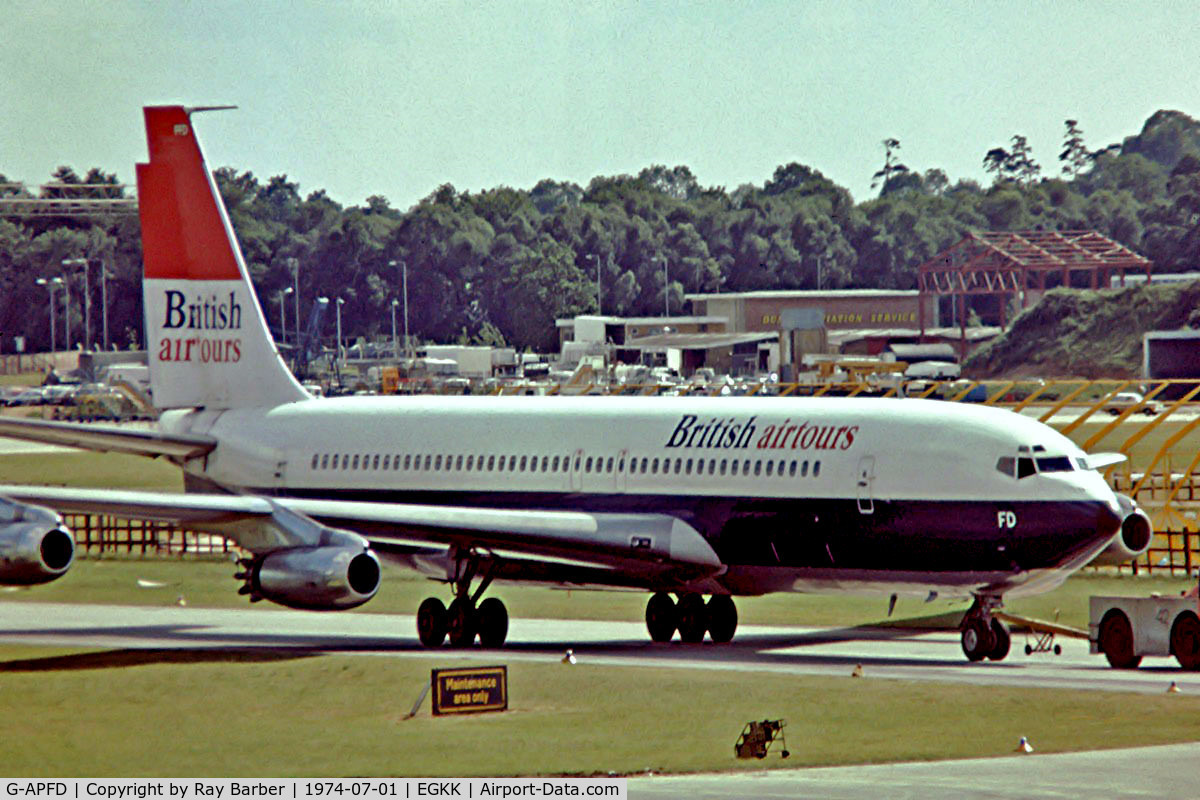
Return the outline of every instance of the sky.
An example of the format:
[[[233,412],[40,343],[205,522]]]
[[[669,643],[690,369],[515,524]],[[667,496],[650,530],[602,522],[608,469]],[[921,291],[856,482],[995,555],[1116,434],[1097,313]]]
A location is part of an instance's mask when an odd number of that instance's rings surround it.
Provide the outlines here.
[[[913,170],[943,169],[950,178],[990,182],[981,165],[986,151],[1026,135],[1044,175],[1057,175],[1065,119],[1077,119],[1087,146],[1097,149],[1137,133],[1154,110],[1175,109],[1200,118],[1200,33],[1194,0],[1128,3],[1103,1],[737,0],[678,2],[606,0],[401,0],[397,2],[178,0],[0,0],[0,175],[41,184],[63,163],[82,173],[94,166],[132,183],[135,163],[146,159],[140,107],[148,104],[237,105],[240,109],[199,115],[194,122],[210,166],[251,171],[260,181],[284,173],[306,195],[320,189],[347,206],[378,194],[405,210],[444,183],[473,192],[503,185],[528,189],[544,178],[586,184],[597,175],[635,174],[651,164],[688,165],[703,186],[762,185],[780,165],[799,160],[850,190],[857,202],[872,197],[871,175],[884,164],[884,138],[901,141],[900,160]]]

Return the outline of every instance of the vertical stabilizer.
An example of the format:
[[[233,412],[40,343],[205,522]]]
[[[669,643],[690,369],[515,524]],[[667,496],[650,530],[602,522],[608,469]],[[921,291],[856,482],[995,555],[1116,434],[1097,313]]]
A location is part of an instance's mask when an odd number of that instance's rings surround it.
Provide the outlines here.
[[[278,354],[255,294],[229,220],[192,128],[189,111],[181,106],[144,107],[150,163],[136,165],[143,247],[145,323],[153,400],[158,408],[204,407],[214,409],[277,405],[309,398]]]

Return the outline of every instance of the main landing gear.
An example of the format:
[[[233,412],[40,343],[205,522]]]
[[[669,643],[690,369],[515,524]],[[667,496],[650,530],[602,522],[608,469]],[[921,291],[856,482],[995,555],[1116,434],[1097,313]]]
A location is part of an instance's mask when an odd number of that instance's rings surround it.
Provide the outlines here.
[[[1007,657],[1011,644],[1011,638],[1007,625],[992,616],[992,611],[1002,605],[1001,598],[993,596],[978,595],[961,623],[961,642],[963,651],[969,661],[976,662],[985,659],[1000,661]]]
[[[470,647],[477,637],[484,648],[497,648],[503,645],[507,635],[509,621],[507,609],[502,601],[495,597],[479,600],[492,580],[492,571],[487,571],[473,595],[470,590],[470,585],[478,570],[480,560],[474,553],[456,558],[454,580],[455,596],[448,608],[437,598],[428,598],[421,603],[417,615],[417,628],[420,641],[424,647],[440,647],[448,637],[451,647]]]
[[[669,642],[678,629],[681,640],[686,643],[702,643],[706,632],[715,643],[727,643],[732,639],[737,627],[737,609],[730,595],[713,595],[706,603],[699,593],[680,594],[678,604],[665,592],[658,592],[651,597],[646,607],[646,624],[652,640],[656,642]]]

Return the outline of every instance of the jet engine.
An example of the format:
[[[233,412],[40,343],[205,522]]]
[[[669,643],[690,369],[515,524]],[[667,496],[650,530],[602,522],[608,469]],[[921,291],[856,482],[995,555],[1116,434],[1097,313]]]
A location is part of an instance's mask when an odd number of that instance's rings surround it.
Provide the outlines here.
[[[1116,494],[1124,518],[1119,531],[1105,550],[1100,553],[1091,563],[1095,565],[1118,565],[1127,563],[1144,553],[1150,546],[1153,535],[1153,527],[1149,518],[1133,499],[1123,494]]]
[[[364,604],[376,594],[381,581],[381,570],[378,558],[372,550],[359,547],[332,546],[294,548],[272,552],[247,564],[250,569],[235,576],[248,580],[239,592],[251,595],[251,600],[264,599],[292,608],[308,610],[344,610]]]
[[[0,498],[0,585],[33,585],[55,580],[67,572],[73,561],[74,553],[74,540],[70,531],[64,526],[61,516],[48,508],[16,502],[5,498]]]

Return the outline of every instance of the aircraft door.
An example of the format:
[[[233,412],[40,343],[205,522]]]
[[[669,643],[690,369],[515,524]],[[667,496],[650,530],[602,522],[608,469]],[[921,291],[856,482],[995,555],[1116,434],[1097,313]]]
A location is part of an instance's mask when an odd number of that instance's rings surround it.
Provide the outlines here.
[[[615,471],[615,485],[616,491],[622,493],[626,491],[627,483],[627,474],[632,468],[629,457],[629,451],[623,448],[618,455]]]
[[[873,488],[875,461],[875,456],[864,456],[859,460],[857,474],[857,504],[860,514],[873,514],[874,509],[873,498]]]
[[[571,455],[570,470],[569,468],[570,486],[571,491],[580,491],[582,488],[582,473],[583,449],[578,449]]]

